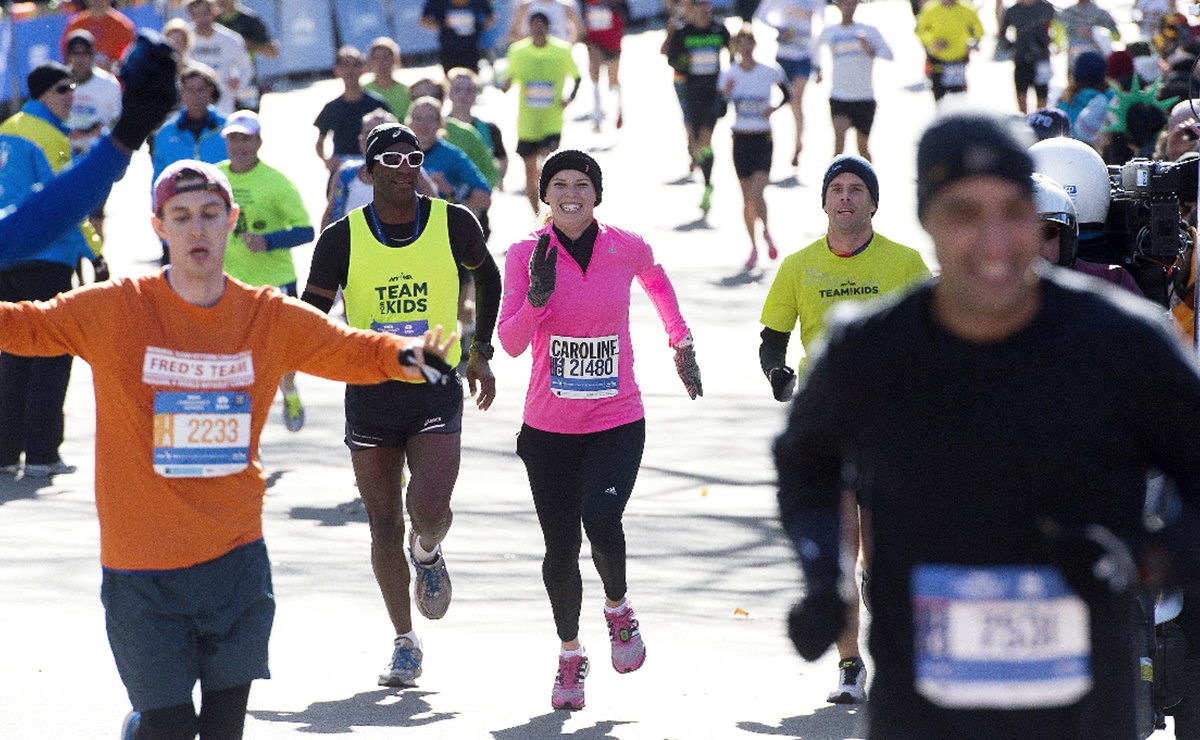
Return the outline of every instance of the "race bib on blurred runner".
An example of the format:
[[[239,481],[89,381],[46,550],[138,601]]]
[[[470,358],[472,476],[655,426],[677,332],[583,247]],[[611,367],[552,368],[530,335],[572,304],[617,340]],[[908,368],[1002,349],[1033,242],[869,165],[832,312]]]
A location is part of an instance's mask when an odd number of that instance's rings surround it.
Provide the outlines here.
[[[556,397],[570,399],[591,399],[612,397],[618,394],[619,340],[616,335],[591,338],[577,338],[552,335],[549,342],[550,358],[550,390]]]
[[[689,51],[689,62],[688,73],[698,75],[707,75],[716,74],[719,70],[719,49],[709,47],[705,48],[696,48]]]
[[[534,80],[525,84],[525,98],[527,105],[532,108],[543,109],[551,107],[554,101],[555,94],[554,83],[547,81]]]
[[[592,31],[605,31],[610,30],[613,26],[613,11],[607,7],[600,7],[594,6],[587,9],[586,20],[587,28]]]
[[[1079,700],[1092,687],[1089,614],[1086,604],[1068,588],[1059,570],[1049,566],[968,566],[937,564],[915,567],[911,579],[914,626],[914,672],[917,691],[936,705],[956,709],[1033,709],[1065,706]]]
[[[474,12],[469,9],[449,9],[446,15],[446,24],[456,35],[466,37],[474,35],[476,27],[476,20]]]
[[[942,65],[942,73],[941,80],[943,86],[950,87],[961,87],[966,85],[966,62],[957,62],[955,63],[946,63]]]

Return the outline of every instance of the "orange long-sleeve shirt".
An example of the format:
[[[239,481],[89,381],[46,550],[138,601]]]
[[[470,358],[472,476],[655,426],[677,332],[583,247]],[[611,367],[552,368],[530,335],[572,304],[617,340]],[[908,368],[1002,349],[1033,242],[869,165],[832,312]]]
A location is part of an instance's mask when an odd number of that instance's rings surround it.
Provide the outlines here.
[[[420,375],[399,364],[398,354],[411,340],[336,325],[310,306],[284,297],[273,288],[253,288],[229,278],[222,299],[210,309],[191,305],[174,293],[162,275],[92,285],[45,302],[0,303],[0,351],[31,356],[77,355],[92,365],[96,403],[96,502],[101,525],[101,565],[116,570],[161,570],[185,567],[211,560],[261,537],[265,477],[257,455],[259,438],[282,375],[293,370],[358,385]],[[170,465],[171,455],[195,452],[232,455],[231,474],[192,478],[193,468]],[[237,398],[237,412],[249,412],[239,418],[222,404]],[[189,409],[215,410],[226,413],[190,414]]]

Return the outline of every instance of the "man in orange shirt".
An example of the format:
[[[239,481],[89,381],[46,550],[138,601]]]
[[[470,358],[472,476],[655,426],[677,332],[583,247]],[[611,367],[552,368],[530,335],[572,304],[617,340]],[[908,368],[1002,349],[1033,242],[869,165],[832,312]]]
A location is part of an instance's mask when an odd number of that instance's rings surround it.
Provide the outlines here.
[[[92,365],[96,403],[96,500],[101,532],[102,594],[110,645],[134,709],[126,722],[125,737],[241,737],[251,680],[268,677],[267,646],[274,613],[270,568],[261,530],[266,478],[258,458],[259,437],[282,374],[298,370],[349,383],[374,383],[397,378],[438,383],[440,376],[432,367],[448,348],[438,329],[414,340],[353,329],[331,322],[314,309],[271,288],[253,288],[223,274],[224,250],[239,213],[227,178],[212,165],[186,159],[169,167],[155,183],[153,229],[171,247],[172,263],[157,275],[93,284],[44,302],[0,303],[0,352],[30,355],[76,354]],[[198,717],[191,698],[197,680],[201,684],[202,706]]]
[[[136,27],[129,17],[112,7],[112,0],[75,0],[75,4],[81,10],[69,17],[61,42],[62,58],[66,59],[66,41],[72,32],[80,29],[87,30],[95,38],[96,64],[106,71],[112,72],[114,67],[120,60],[126,48],[135,41]]]

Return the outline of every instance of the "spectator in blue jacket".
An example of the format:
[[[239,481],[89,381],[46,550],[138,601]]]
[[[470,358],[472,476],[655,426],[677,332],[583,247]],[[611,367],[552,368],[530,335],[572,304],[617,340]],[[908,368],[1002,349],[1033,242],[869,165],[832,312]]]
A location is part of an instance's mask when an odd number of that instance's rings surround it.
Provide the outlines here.
[[[21,470],[23,456],[25,476],[41,477],[74,472],[75,468],[62,462],[58,452],[63,440],[63,407],[72,364],[71,355],[46,358],[22,357],[0,353],[0,471],[15,474]],[[30,98],[19,112],[0,124],[0,209],[12,208],[43,187],[71,162],[72,153],[68,124],[75,90],[69,67],[50,61],[31,70],[26,80]],[[72,288],[72,279],[81,259],[98,257],[99,243],[91,226],[76,220],[72,229],[34,253],[0,271],[0,301],[48,300]]]
[[[181,97],[182,107],[178,114],[168,119],[151,140],[151,153],[153,168],[153,182],[170,164],[185,159],[193,159],[212,164],[228,159],[225,142],[220,133],[226,120],[217,111],[215,105],[220,93],[216,73],[206,66],[192,62],[180,75]]]

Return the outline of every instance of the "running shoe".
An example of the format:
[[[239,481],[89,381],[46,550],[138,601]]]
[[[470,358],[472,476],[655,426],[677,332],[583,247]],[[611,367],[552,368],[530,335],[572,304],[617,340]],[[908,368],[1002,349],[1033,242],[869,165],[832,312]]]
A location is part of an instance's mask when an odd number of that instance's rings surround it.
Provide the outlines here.
[[[289,432],[298,432],[303,428],[305,421],[305,410],[297,391],[284,395],[284,423]]]
[[[764,241],[766,242],[768,249],[768,258],[773,261],[778,258],[778,250],[770,234],[764,231]]]
[[[119,736],[121,740],[133,740],[136,734],[141,718],[140,712],[133,710],[127,714],[122,724]]]
[[[843,660],[839,664],[839,685],[828,697],[829,703],[842,704],[855,704],[864,702],[866,698],[865,685],[867,671],[861,658],[856,657]]]
[[[27,477],[37,477],[41,478],[64,474],[71,474],[77,471],[76,466],[66,464],[61,459],[49,464],[43,465],[26,463],[24,466],[24,475]]]
[[[625,606],[617,612],[604,611],[604,616],[608,626],[612,651],[612,664],[617,673],[630,673],[641,667],[645,660],[646,650],[640,634],[638,621],[630,605],[626,602]]]
[[[753,247],[743,269],[750,271],[756,266],[758,257],[757,249]]]
[[[711,208],[711,201],[713,190],[713,186],[710,184],[706,184],[704,188],[702,199],[700,204],[700,208],[705,215],[707,215]]]
[[[579,710],[583,709],[585,703],[584,694],[584,680],[590,670],[590,664],[586,654],[568,657],[560,654],[558,671],[552,691],[551,704],[553,709]]]
[[[415,529],[410,528],[409,539],[409,553],[415,572],[415,578],[413,586],[413,598],[419,612],[425,617],[432,620],[440,619],[446,614],[452,597],[452,586],[440,545],[436,549],[435,559],[429,563],[420,563],[413,552],[414,539],[417,535]]]
[[[377,685],[392,687],[403,687],[409,685],[422,675],[423,650],[414,644],[410,638],[403,636],[397,636],[394,641],[394,650],[390,663],[379,676]]]

